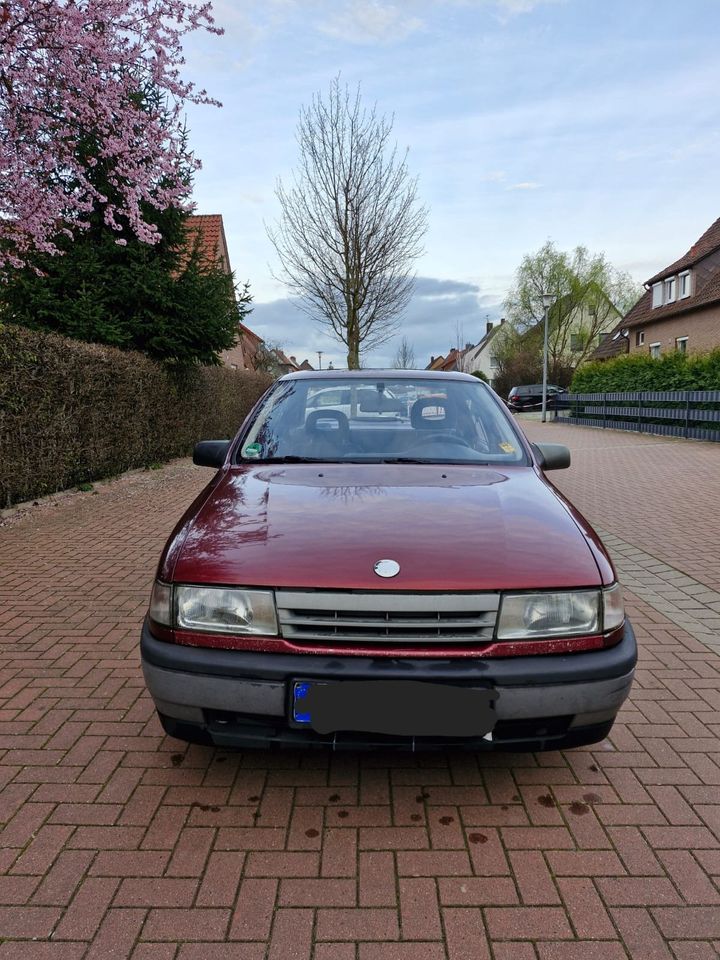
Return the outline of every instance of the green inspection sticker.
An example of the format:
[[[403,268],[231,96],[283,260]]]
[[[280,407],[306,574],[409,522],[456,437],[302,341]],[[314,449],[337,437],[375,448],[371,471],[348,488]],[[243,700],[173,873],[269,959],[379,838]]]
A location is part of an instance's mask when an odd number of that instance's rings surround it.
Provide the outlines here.
[[[243,453],[246,458],[250,458],[255,459],[260,457],[262,450],[261,444],[257,443],[252,443],[245,447]]]

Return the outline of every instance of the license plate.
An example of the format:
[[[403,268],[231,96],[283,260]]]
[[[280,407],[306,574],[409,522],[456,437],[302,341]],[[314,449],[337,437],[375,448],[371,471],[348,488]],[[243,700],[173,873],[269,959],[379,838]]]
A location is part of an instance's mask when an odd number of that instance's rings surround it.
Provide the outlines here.
[[[310,727],[320,734],[348,731],[405,736],[484,736],[492,731],[497,719],[494,707],[498,694],[494,689],[462,687],[418,681],[293,681],[290,718],[293,725]]]

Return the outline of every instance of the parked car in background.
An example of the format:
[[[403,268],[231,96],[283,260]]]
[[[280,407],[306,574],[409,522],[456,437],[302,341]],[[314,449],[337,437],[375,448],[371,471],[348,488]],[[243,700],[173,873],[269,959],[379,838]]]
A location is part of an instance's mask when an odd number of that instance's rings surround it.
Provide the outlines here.
[[[342,411],[346,417],[391,417],[407,413],[407,403],[395,395],[391,390],[385,389],[381,393],[375,389],[361,388],[352,389],[346,386],[309,389],[306,407],[308,413],[326,408]]]
[[[166,733],[188,741],[240,747],[273,745],[366,748],[558,749],[596,742],[607,735],[633,681],[637,652],[612,563],[591,526],[546,479],[545,471],[569,466],[569,451],[558,444],[529,444],[496,394],[479,379],[462,373],[364,371],[293,373],[275,382],[232,440],[209,440],[195,446],[194,463],[216,469],[212,479],[179,521],[161,556],[140,646],[144,675]],[[408,412],[385,419],[345,415],[346,391],[352,408],[382,409],[388,395],[416,395]],[[314,397],[336,390],[339,407],[313,405]]]
[[[510,408],[515,411],[533,410],[542,408],[542,384],[533,384],[513,387],[509,393],[507,403]],[[566,407],[568,402],[568,392],[566,388],[547,384],[547,409],[560,409]]]

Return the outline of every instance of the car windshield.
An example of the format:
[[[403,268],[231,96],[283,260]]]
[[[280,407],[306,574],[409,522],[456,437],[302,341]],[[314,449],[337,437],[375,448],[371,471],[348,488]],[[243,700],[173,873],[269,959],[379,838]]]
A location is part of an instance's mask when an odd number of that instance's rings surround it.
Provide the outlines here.
[[[241,443],[237,462],[385,462],[495,464],[528,463],[519,435],[487,386],[478,381],[416,377],[370,376],[365,377],[301,378],[279,382],[263,404]]]

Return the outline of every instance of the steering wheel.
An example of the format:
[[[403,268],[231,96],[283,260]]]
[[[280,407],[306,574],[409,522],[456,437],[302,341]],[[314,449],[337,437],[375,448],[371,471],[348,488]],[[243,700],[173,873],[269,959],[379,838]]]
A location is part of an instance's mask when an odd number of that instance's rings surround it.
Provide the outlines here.
[[[411,445],[409,449],[429,443],[447,443],[460,445],[472,449],[471,445],[463,438],[455,435],[437,434],[432,433],[417,440]]]

